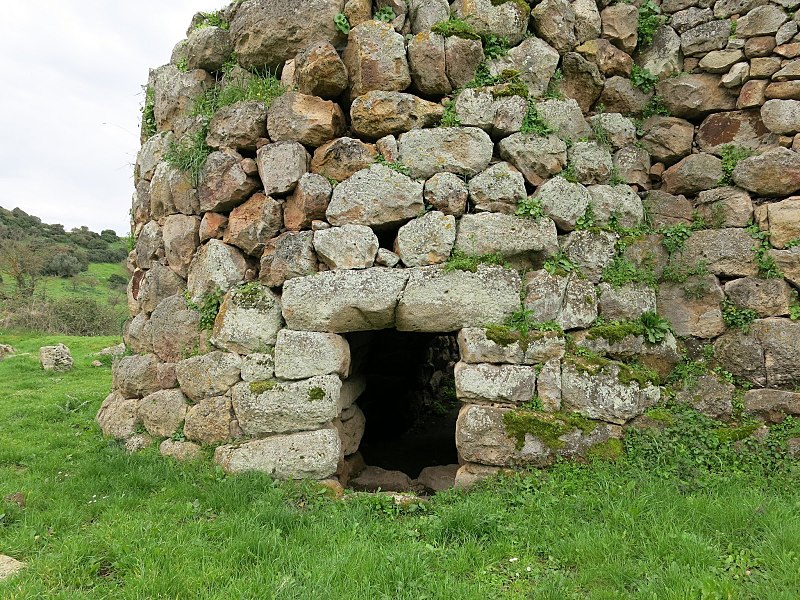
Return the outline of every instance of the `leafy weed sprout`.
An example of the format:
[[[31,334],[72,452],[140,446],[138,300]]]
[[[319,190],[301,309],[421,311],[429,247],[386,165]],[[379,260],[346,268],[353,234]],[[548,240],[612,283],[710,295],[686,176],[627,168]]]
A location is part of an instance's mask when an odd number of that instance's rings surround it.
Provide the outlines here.
[[[651,0],[646,0],[639,9],[637,26],[638,40],[641,47],[646,47],[652,44],[654,35],[657,30],[667,20],[661,13],[661,8]]]
[[[544,210],[540,199],[533,197],[528,197],[517,204],[515,215],[535,219],[539,219],[545,216]]]
[[[390,6],[384,6],[375,12],[373,19],[376,20],[387,23],[391,23],[397,16],[394,11]]]
[[[194,29],[201,29],[209,27],[217,27],[224,30],[230,30],[230,23],[223,18],[220,11],[214,11],[212,12],[201,12],[200,14],[202,18],[194,27]]]
[[[150,86],[144,87],[145,95],[145,101],[141,109],[142,117],[142,133],[144,138],[148,139],[157,133],[157,128],[154,111],[155,104],[154,101],[154,89]]]
[[[757,224],[753,224],[747,227],[747,231],[752,238],[756,240],[756,244],[753,248],[758,269],[758,273],[759,277],[767,279],[782,279],[783,275],[769,251],[772,247],[769,241],[769,233],[761,230]]]
[[[720,149],[720,153],[722,161],[722,168],[723,174],[718,183],[721,186],[729,186],[734,185],[732,174],[739,161],[746,159],[754,154],[752,150],[745,148],[736,146],[732,144],[726,144]]]
[[[739,307],[731,299],[725,298],[721,303],[722,314],[724,322],[730,327],[740,329],[745,333],[747,333],[752,322],[758,318],[758,313],[752,309]]]
[[[334,16],[334,24],[336,29],[345,36],[349,35],[351,30],[351,26],[347,17],[344,13],[340,12]]]
[[[646,93],[651,92],[658,81],[658,77],[645,68],[643,68],[635,64],[633,64],[631,72],[630,80],[633,85],[640,90]]]
[[[577,265],[575,265],[563,251],[559,251],[558,253],[545,260],[542,267],[551,275],[563,276],[577,270]]]
[[[225,294],[222,290],[218,289],[214,292],[202,296],[198,302],[193,301],[188,291],[184,295],[188,308],[197,311],[200,316],[198,324],[198,330],[212,330]]]
[[[521,128],[521,133],[526,134],[533,134],[538,136],[545,137],[553,133],[552,129],[549,126],[543,119],[539,113],[535,102],[531,99],[528,104]]]

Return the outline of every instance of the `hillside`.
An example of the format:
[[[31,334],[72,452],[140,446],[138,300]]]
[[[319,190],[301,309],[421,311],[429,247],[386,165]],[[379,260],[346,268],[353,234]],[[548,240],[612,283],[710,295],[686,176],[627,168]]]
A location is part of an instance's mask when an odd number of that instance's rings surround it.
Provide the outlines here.
[[[97,233],[83,227],[66,231],[63,225],[43,223],[41,219],[17,208],[10,210],[0,207],[0,327],[52,333],[77,334],[118,334],[126,317],[125,289],[129,277],[123,262],[128,252],[127,240],[110,229]]]

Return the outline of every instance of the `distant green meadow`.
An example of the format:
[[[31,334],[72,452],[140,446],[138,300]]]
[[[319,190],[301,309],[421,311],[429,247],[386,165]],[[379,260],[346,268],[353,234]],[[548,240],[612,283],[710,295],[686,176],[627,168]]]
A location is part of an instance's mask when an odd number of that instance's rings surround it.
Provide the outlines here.
[[[744,463],[705,468],[687,469],[695,458],[674,442],[646,446],[651,469],[631,458],[585,466],[560,464],[547,471],[493,478],[469,492],[452,491],[401,508],[384,495],[353,494],[337,500],[314,482],[278,483],[264,475],[226,476],[209,460],[184,465],[158,455],[157,446],[129,456],[118,442],[103,438],[93,419],[112,382],[109,366],[92,367],[93,353],[120,340],[116,338],[37,337],[0,331],[0,343],[12,344],[20,353],[0,362],[0,497],[24,495],[24,507],[9,499],[0,503],[0,551],[28,564],[23,572],[0,584],[0,599],[39,599],[431,599],[736,599],[795,600],[800,597],[800,479],[796,463],[771,463],[768,469]],[[38,347],[59,342],[69,345],[75,358],[75,370],[65,374],[43,373],[38,364]]]

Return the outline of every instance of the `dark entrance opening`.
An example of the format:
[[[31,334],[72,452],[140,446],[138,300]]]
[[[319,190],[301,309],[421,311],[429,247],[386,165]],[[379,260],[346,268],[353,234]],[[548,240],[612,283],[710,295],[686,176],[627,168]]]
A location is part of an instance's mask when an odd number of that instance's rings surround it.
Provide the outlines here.
[[[455,440],[455,425],[460,405],[456,398],[453,368],[459,357],[456,335],[400,332],[393,330],[383,330],[370,333],[357,352],[358,371],[366,376],[367,387],[357,402],[366,417],[366,427],[359,449],[366,465],[402,472],[415,479],[424,467],[450,465],[458,462]]]

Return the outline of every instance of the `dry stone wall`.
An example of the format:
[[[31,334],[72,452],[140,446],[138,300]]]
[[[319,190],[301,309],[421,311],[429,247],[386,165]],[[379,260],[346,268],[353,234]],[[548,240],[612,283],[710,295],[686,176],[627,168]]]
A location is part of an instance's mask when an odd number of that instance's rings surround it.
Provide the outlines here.
[[[559,456],[581,460],[618,451],[625,427],[646,424],[645,410],[673,398],[723,421],[753,414],[769,423],[800,412],[800,304],[800,153],[800,39],[795,1],[670,0],[612,4],[602,0],[377,0],[243,0],[212,14],[198,14],[167,65],[150,71],[131,215],[135,237],[125,342],[130,353],[114,365],[114,389],[97,416],[103,431],[138,448],[159,437],[163,454],[194,457],[200,445],[216,445],[215,460],[228,471],[262,470],[282,478],[347,478],[345,455],[356,453],[365,423],[357,402],[366,384],[351,353],[354,331],[458,332],[460,359],[454,374],[461,410],[454,435],[462,464],[456,481],[465,485],[500,468],[550,464]]]

